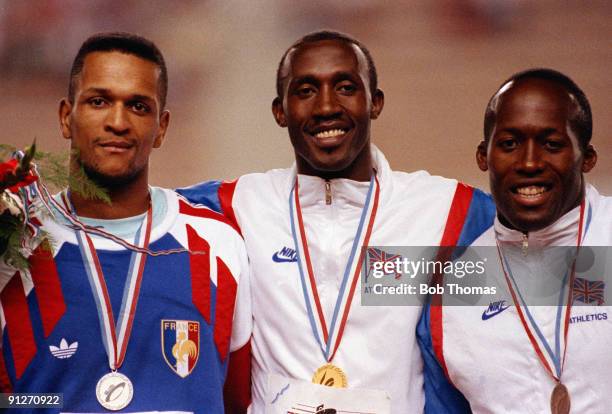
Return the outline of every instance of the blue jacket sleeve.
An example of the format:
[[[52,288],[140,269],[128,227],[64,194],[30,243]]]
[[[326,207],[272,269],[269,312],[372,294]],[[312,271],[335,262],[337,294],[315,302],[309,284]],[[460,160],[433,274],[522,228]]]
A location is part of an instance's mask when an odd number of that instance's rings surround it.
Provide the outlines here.
[[[433,348],[430,325],[430,304],[429,301],[425,305],[419,322],[417,326],[417,339],[421,352],[424,364],[425,414],[464,414],[471,413],[471,409],[468,401],[458,389],[447,379],[441,366],[437,359]]]

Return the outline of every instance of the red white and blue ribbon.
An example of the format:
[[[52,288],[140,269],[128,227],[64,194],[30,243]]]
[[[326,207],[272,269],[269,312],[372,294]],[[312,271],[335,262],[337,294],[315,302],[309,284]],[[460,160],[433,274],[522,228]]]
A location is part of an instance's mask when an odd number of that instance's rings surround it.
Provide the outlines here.
[[[580,206],[580,210],[576,251],[574,259],[563,279],[557,306],[557,313],[555,323],[555,343],[550,345],[530,311],[518,286],[506,256],[498,242],[497,247],[502,269],[522,325],[538,357],[546,370],[556,381],[560,383],[566,356],[570,318],[573,299],[573,291],[576,261],[583,239],[583,228],[587,230],[590,223],[591,212],[589,207],[589,213],[584,224],[585,201],[583,200]]]
[[[375,170],[372,175],[364,207],[363,207],[358,227],[344,273],[334,308],[330,326],[326,322],[316,284],[299,198],[299,185],[297,176],[289,198],[289,204],[292,234],[296,248],[297,253],[299,273],[308,315],[313,333],[327,362],[333,359],[342,339],[363,262],[363,251],[362,246],[367,246],[371,235],[378,207],[380,190]]]
[[[103,342],[108,356],[109,366],[112,371],[116,371],[123,363],[128,345],[138,301],[141,282],[147,256],[145,252],[132,251],[129,268],[124,288],[119,315],[116,324],[113,312],[109,294],[100,262],[93,242],[87,232],[82,230],[76,230],[77,237],[83,261],[97,307]],[[135,243],[146,250],[150,240],[152,221],[152,207],[149,206],[142,224],[135,237]],[[75,212],[71,205],[67,204],[71,210]],[[69,203],[68,199],[64,197],[64,201]]]
[[[97,227],[87,225],[78,220],[75,215],[69,212],[70,209],[63,206],[52,197],[48,197],[47,200],[60,214],[65,219],[70,222],[71,226],[74,230],[79,230],[88,234],[96,235],[105,238],[114,242],[129,250],[140,253],[144,253],[151,256],[158,256],[188,252],[192,254],[197,254],[200,252],[192,252],[186,249],[182,248],[171,249],[167,250],[153,251],[144,246],[145,247],[130,243],[123,239],[105,231]],[[68,200],[66,192],[62,192],[61,196],[63,203],[68,206]],[[45,201],[43,198],[43,204]]]

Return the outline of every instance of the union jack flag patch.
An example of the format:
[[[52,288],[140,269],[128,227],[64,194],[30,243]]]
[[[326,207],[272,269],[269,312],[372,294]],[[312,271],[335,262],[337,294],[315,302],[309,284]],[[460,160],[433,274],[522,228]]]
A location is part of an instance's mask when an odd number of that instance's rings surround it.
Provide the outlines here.
[[[381,249],[371,247],[367,249],[367,265],[366,284],[369,277],[374,269],[375,263],[383,263],[383,264],[388,262],[392,263],[395,259],[401,258],[401,255],[393,254],[388,253]],[[401,278],[401,273],[392,272],[388,274],[386,272],[385,275],[393,275],[397,279]]]
[[[573,300],[588,304],[595,303],[599,306],[604,304],[604,296],[605,282],[601,281],[592,281],[582,278],[577,278],[574,280],[573,291]]]

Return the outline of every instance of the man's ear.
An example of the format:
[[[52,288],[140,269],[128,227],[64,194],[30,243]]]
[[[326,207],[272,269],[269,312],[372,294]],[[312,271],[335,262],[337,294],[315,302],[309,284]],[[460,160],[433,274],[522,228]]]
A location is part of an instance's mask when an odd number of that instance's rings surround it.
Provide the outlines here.
[[[164,142],[165,138],[170,119],[170,112],[167,110],[163,110],[160,116],[159,129],[156,137],[153,144],[153,148],[157,148],[161,147],[162,143]]]
[[[281,127],[287,127],[287,123],[283,107],[281,98],[277,97],[273,99],[272,106],[272,112],[277,124]]]
[[[64,98],[60,101],[58,114],[59,116],[60,126],[62,134],[65,139],[71,139],[71,121],[70,117],[72,109],[72,105],[68,98]]]
[[[487,154],[487,146],[488,142],[486,141],[481,141],[477,148],[476,155],[476,159],[478,166],[479,167],[481,171],[487,171],[488,169]]]
[[[370,113],[370,119],[377,119],[380,114],[381,113],[384,106],[384,94],[382,90],[378,89],[377,89],[373,95],[372,98],[372,107]]]
[[[584,152],[583,158],[582,169],[582,173],[588,173],[593,169],[596,164],[597,160],[597,154],[595,150],[592,145],[588,145]]]

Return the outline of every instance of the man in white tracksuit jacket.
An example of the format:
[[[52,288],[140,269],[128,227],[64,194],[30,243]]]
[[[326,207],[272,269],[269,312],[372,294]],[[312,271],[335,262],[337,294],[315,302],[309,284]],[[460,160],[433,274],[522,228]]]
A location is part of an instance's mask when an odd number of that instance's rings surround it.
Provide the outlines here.
[[[590,107],[584,93],[566,76],[550,69],[535,69],[516,74],[505,82],[491,99],[485,115],[485,140],[478,146],[477,161],[483,171],[489,171],[491,188],[497,207],[497,216],[493,225],[472,244],[476,246],[497,246],[499,254],[487,269],[489,278],[504,286],[511,296],[492,298],[489,306],[427,306],[419,325],[419,339],[426,363],[426,412],[433,413],[525,413],[607,413],[612,405],[612,385],[608,379],[612,360],[608,345],[612,339],[612,315],[607,300],[612,298],[606,291],[606,281],[612,272],[610,261],[600,254],[599,260],[604,259],[596,274],[569,261],[559,266],[566,270],[548,280],[563,280],[557,292],[561,300],[557,306],[540,306],[526,286],[539,286],[554,263],[543,264],[556,250],[552,246],[571,246],[564,251],[573,254],[578,246],[612,246],[612,198],[600,195],[594,187],[586,183],[583,175],[594,167],[597,156],[590,142],[592,126]]]
[[[278,93],[272,108],[277,124],[287,128],[296,156],[296,163],[292,168],[247,175],[231,183],[206,183],[182,191],[189,199],[212,205],[237,223],[245,239],[251,264],[254,329],[252,339],[253,367],[253,397],[251,409],[253,413],[300,412],[331,408],[341,411],[388,413],[420,413],[424,406],[422,363],[415,336],[415,328],[421,312],[421,306],[361,306],[359,276],[361,246],[436,246],[442,243],[454,244],[467,217],[475,217],[491,223],[494,213],[489,197],[456,181],[432,176],[422,171],[409,174],[392,171],[382,152],[370,143],[370,123],[383,109],[384,97],[377,84],[374,64],[366,48],[351,37],[331,32],[319,32],[304,37],[288,49],[279,66]],[[446,230],[449,221],[453,230]]]

